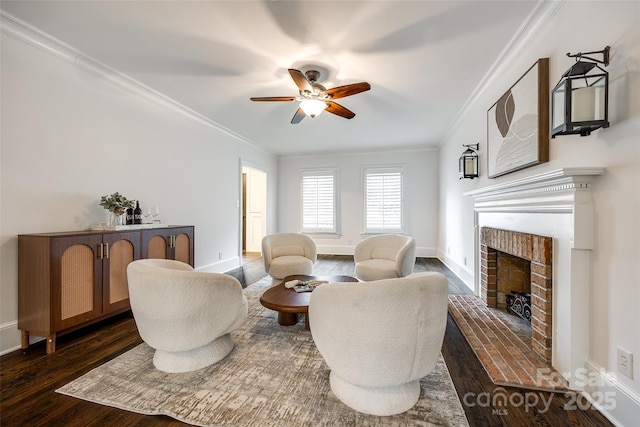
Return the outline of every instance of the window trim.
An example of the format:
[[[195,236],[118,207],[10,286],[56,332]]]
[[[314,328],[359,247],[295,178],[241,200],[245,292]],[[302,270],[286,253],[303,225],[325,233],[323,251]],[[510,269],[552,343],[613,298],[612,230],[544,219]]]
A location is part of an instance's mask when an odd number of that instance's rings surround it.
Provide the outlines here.
[[[405,179],[405,165],[388,165],[386,166],[363,166],[361,172],[362,214],[362,230],[361,235],[366,236],[384,234],[405,234],[405,219],[406,212],[405,191],[406,184]],[[400,225],[399,229],[393,228],[367,228],[367,176],[374,173],[398,173],[400,176]]]
[[[299,228],[301,233],[326,237],[336,236],[339,235],[339,218],[338,214],[339,210],[339,176],[337,168],[314,168],[312,169],[301,169],[299,176],[299,184],[300,188],[299,193],[300,201],[299,205],[300,213]],[[309,229],[304,227],[304,192],[303,188],[304,184],[304,178],[311,176],[331,176],[333,179],[333,228],[329,230]]]

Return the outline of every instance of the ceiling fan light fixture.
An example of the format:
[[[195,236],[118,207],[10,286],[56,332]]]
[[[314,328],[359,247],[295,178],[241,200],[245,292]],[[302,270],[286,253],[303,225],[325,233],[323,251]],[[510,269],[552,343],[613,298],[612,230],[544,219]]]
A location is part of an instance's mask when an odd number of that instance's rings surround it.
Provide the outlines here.
[[[318,115],[327,108],[326,102],[318,99],[306,99],[300,102],[300,107],[304,112],[307,115],[312,118],[316,117]]]
[[[334,101],[337,99],[357,94],[371,89],[370,83],[364,82],[344,85],[328,89],[316,82],[320,74],[318,71],[308,70],[304,75],[300,70],[292,69],[288,69],[290,75],[299,90],[299,96],[252,97],[250,101],[264,101],[285,102],[298,101],[299,105],[291,121],[291,124],[298,124],[306,116],[313,118],[322,113],[325,109],[330,113],[348,119],[355,117],[355,113]]]

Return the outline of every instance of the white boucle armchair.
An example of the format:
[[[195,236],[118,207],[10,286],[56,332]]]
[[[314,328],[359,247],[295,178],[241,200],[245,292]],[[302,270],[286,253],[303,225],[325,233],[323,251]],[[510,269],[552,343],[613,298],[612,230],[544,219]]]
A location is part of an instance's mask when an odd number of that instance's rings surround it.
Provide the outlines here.
[[[370,237],[362,241],[357,244],[354,251],[355,273],[357,278],[363,281],[368,281],[404,277],[412,273],[415,263],[415,241],[412,237],[403,235],[381,235]]]
[[[161,371],[173,373],[194,371],[216,363],[226,357],[233,350],[234,342],[230,333],[241,326],[247,318],[247,298],[243,295],[241,284],[232,276],[215,273],[196,272],[190,265],[178,261],[161,259],[136,260],[129,264],[127,269],[130,303],[134,318],[141,337],[148,345],[156,350],[153,359],[154,366]]]
[[[343,403],[359,412],[381,416],[386,416],[405,412],[414,406],[420,395],[419,380],[433,370],[440,354],[446,325],[448,296],[448,282],[443,274],[437,272],[416,273],[404,278],[354,283],[331,283],[320,286],[312,292],[308,312],[311,332],[316,346],[330,369],[330,383],[332,391]]]
[[[265,270],[273,279],[282,279],[291,275],[311,275],[313,271],[313,267],[317,260],[317,249],[314,241],[309,236],[298,233],[276,233],[264,237],[262,241],[262,253]]]

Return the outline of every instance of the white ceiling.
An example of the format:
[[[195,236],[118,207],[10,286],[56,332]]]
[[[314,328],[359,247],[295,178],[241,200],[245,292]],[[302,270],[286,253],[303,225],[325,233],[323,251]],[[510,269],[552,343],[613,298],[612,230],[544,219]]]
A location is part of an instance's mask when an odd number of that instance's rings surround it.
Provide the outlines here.
[[[277,155],[437,146],[474,90],[537,5],[537,1],[162,1],[3,1],[1,5],[3,10],[105,64],[156,90]],[[363,81],[371,83],[371,90],[337,101],[357,114],[350,120],[326,113],[293,126],[290,122],[297,107],[294,103],[255,103],[248,99],[253,96],[294,96],[299,93],[288,73],[287,68],[307,69],[309,65],[316,65],[326,72],[320,82],[328,88]]]

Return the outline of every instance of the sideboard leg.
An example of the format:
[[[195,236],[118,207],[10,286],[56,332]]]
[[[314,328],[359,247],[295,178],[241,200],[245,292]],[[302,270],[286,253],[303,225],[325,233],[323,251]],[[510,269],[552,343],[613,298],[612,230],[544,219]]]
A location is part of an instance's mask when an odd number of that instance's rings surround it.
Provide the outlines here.
[[[21,349],[27,349],[29,346],[29,332],[24,330],[21,330]]]
[[[50,354],[55,352],[56,336],[56,334],[52,334],[47,337],[46,350],[46,354]]]

